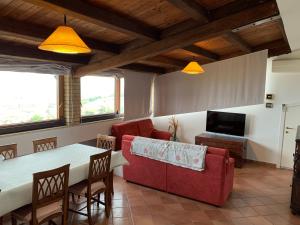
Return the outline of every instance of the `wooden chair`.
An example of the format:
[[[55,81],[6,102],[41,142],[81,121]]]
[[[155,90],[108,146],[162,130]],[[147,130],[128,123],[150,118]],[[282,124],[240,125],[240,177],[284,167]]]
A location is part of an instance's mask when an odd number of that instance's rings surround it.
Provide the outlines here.
[[[47,138],[38,140],[34,140],[33,143],[34,151],[35,153],[44,151],[52,149],[57,148],[57,137],[53,137],[51,138]]]
[[[18,220],[23,223],[33,225],[37,225],[42,224],[48,221],[49,224],[56,224],[51,220],[57,217],[62,217],[61,225],[67,225],[68,217],[68,192],[69,170],[70,165],[66,165],[59,168],[47,171],[37,173],[33,174],[33,183],[32,200],[32,204],[27,205],[16,210],[12,214],[12,224],[16,225]]]
[[[99,134],[97,136],[97,147],[100,148],[104,149],[109,150],[115,151],[116,141],[116,137],[112,136],[105,135]],[[111,194],[114,194],[113,179],[113,171],[111,171],[109,182],[110,182],[111,190]]]
[[[17,144],[12,144],[8,145],[0,146],[0,155],[2,155],[3,156],[5,160],[15,158],[17,155]]]
[[[97,136],[97,146],[98,148],[102,148],[108,150],[110,150],[114,151],[115,150],[116,142],[116,137],[112,136],[105,135],[99,134]]]
[[[97,202],[97,205],[101,204],[105,205],[105,213],[108,218],[110,214],[111,200],[110,188],[108,180],[110,170],[111,154],[110,150],[99,154],[93,155],[90,158],[89,170],[88,179],[81,182],[70,187],[69,191],[71,194],[73,203],[75,203],[75,195],[82,196],[87,198],[87,206],[79,210],[69,209],[71,211],[88,217],[89,225],[93,224],[91,212],[91,205],[95,202]],[[100,201],[100,194],[104,192],[104,202]],[[80,211],[85,208],[87,208],[87,214]]]

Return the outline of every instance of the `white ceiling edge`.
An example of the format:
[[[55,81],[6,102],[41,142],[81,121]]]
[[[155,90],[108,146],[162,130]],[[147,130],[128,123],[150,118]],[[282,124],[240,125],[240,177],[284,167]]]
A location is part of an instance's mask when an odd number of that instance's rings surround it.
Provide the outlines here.
[[[283,21],[287,37],[292,51],[299,49],[300,49],[300,28],[299,30],[300,14],[299,12],[300,8],[300,1],[298,0],[277,0],[278,7]]]

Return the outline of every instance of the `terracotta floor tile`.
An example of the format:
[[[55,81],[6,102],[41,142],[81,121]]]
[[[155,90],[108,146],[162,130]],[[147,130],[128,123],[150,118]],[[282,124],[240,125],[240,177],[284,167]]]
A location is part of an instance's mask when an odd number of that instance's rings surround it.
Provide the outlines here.
[[[196,222],[192,224],[196,225],[214,225],[212,221],[205,221],[201,222]]]
[[[222,208],[220,210],[225,217],[230,218],[239,218],[244,216],[240,213],[242,212],[237,211],[239,210],[235,208],[230,209],[226,209]]]
[[[233,206],[236,207],[243,207],[248,206],[247,202],[242,199],[233,199],[232,202]]]
[[[272,223],[267,220],[263,217],[261,216],[257,217],[249,217],[248,220],[254,225],[273,225]]]
[[[133,223],[131,219],[127,218],[114,218],[112,222],[113,225],[133,225]]]
[[[232,221],[234,225],[253,225],[249,220],[248,218],[233,218]]]
[[[120,207],[127,207],[128,205],[128,201],[126,200],[120,199],[116,199],[118,200],[112,200],[112,206],[113,208]]]
[[[132,206],[131,208],[131,212],[132,216],[139,216],[150,215],[150,208],[149,210],[148,206]]]
[[[258,214],[263,216],[268,215],[276,214],[276,213],[271,207],[267,206],[254,206],[253,208],[257,213],[258,211]]]
[[[240,207],[242,208],[237,208],[237,209],[241,214],[243,217],[257,216],[260,214],[251,207]]]
[[[189,211],[198,211],[199,209],[198,205],[194,203],[180,203],[184,210]]]
[[[264,216],[265,219],[272,223],[272,225],[290,225],[292,224],[288,221],[287,221],[279,215],[271,215],[267,216]]]
[[[130,209],[126,207],[122,207],[124,208],[113,208],[112,210],[112,214],[114,218],[127,218],[131,217],[130,213]]]
[[[134,216],[133,219],[134,225],[152,225],[157,224],[153,222],[152,217],[153,216],[147,215],[143,216]]]
[[[221,212],[221,211],[217,209],[218,210],[204,210],[205,214],[212,220],[214,221],[215,220],[224,221],[228,220]]]
[[[190,219],[191,220],[193,221],[191,222],[204,222],[211,221],[210,217],[203,211],[191,211],[193,212],[189,212],[188,215]]]
[[[243,200],[250,206],[257,206],[264,205],[264,204],[263,202],[258,199],[260,198],[254,197],[252,198],[244,198]]]

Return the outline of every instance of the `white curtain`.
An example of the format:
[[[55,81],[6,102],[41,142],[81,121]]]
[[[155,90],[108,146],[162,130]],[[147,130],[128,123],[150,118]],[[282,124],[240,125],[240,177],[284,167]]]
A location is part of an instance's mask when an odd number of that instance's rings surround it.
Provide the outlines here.
[[[155,74],[139,72],[130,71],[126,69],[123,74],[125,80],[124,97],[124,116],[125,120],[128,120],[148,117],[152,114],[151,107],[151,92],[154,78]]]
[[[264,103],[267,56],[267,50],[262,51],[242,56],[226,60],[208,64],[203,66],[205,73],[198,75],[189,75],[177,72],[159,76],[155,79],[155,116],[171,115],[176,114],[202,111],[258,104]]]
[[[72,71],[71,72],[72,67],[70,65],[53,63],[41,62],[29,60],[17,59],[13,59],[8,57],[0,56],[0,71],[6,71],[21,72],[40,73],[44,74],[65,75],[71,75]]]

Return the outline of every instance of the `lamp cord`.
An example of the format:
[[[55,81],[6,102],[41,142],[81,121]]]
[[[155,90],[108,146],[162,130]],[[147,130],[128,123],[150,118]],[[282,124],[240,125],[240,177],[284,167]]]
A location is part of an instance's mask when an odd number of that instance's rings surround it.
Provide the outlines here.
[[[66,25],[66,15],[64,15],[64,25]]]

